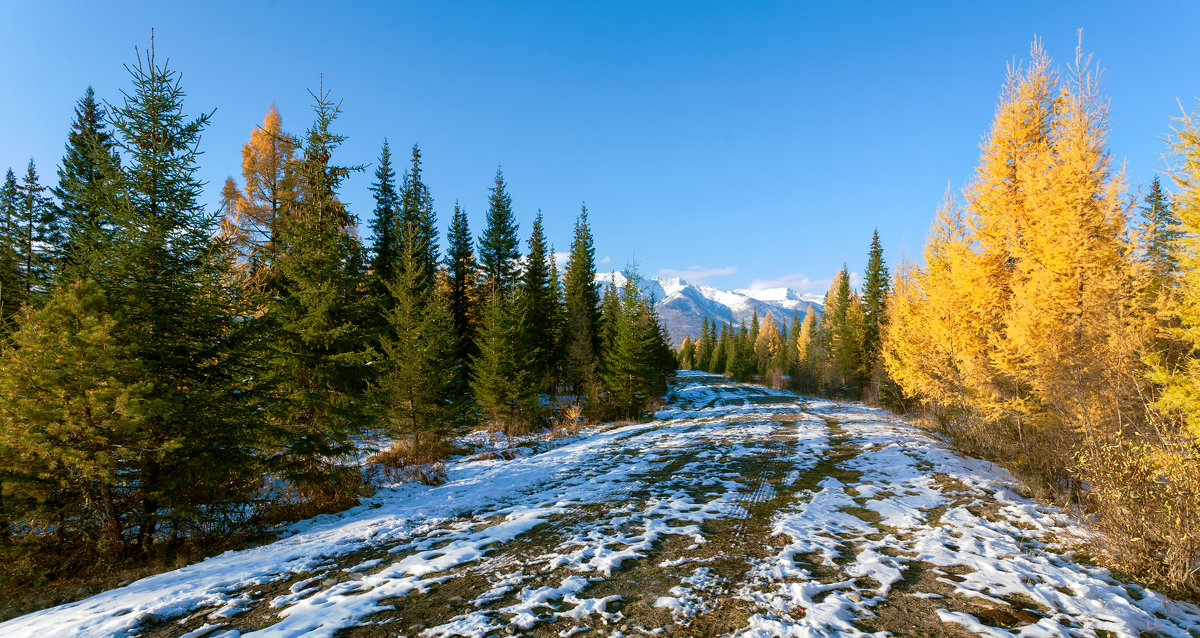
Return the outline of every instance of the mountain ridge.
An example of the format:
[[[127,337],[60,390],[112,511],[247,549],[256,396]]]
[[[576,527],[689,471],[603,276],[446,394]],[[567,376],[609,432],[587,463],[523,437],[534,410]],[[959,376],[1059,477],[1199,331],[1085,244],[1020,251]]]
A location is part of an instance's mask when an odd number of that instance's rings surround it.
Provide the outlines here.
[[[672,345],[678,347],[686,337],[698,338],[705,318],[718,324],[740,325],[743,320],[749,324],[754,313],[763,321],[768,313],[783,326],[788,325],[794,312],[803,318],[810,303],[818,314],[822,311],[821,296],[784,287],[757,289],[724,289],[697,282],[690,282],[678,277],[658,277],[642,279],[641,290],[655,298],[659,314]],[[603,285],[623,285],[626,279],[618,272],[597,274],[597,282]]]

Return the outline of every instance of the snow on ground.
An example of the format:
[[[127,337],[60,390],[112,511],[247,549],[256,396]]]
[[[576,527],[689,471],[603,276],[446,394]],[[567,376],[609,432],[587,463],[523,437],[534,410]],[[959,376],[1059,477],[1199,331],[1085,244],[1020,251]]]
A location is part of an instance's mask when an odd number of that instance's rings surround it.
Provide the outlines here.
[[[928,622],[984,636],[1200,636],[1200,608],[1112,578],[1107,571],[1075,561],[1066,540],[1079,533],[1070,518],[1014,493],[1012,477],[986,462],[959,457],[935,439],[881,411],[847,403],[802,398],[698,373],[682,373],[666,407],[649,423],[606,426],[511,459],[470,457],[447,462],[447,484],[435,487],[413,484],[389,485],[354,509],[293,524],[282,539],[264,546],[225,554],[85,599],[0,624],[0,636],[121,636],[145,633],[180,636],[327,636],[369,625],[393,635],[474,636],[550,631],[555,635],[628,635],[841,636],[887,635],[888,609],[905,604],[925,607]]]

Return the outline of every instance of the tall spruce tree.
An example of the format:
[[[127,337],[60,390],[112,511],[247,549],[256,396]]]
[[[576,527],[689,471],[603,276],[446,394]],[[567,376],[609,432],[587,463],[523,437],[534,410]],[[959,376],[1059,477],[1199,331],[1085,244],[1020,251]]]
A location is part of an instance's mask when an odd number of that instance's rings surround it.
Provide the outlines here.
[[[456,338],[457,354],[458,387],[461,393],[469,392],[470,383],[470,362],[476,351],[475,344],[478,322],[478,292],[476,286],[477,268],[471,235],[466,211],[456,201],[454,212],[447,236],[447,252],[445,260],[448,283],[448,306]]]
[[[886,302],[889,291],[890,275],[884,260],[882,246],[876,228],[870,245],[863,291],[863,308],[865,321],[864,352],[864,366],[867,374],[872,374],[876,369],[880,361],[882,324],[886,316]]]
[[[435,461],[441,448],[437,444],[444,436],[462,433],[472,421],[471,400],[460,391],[458,381],[457,358],[459,350],[446,294],[435,289],[421,263],[427,252],[422,234],[407,224],[399,263],[386,287],[392,300],[385,316],[387,330],[381,344],[380,372],[371,392],[378,415],[394,436],[409,436],[417,458]]]
[[[552,279],[549,250],[543,228],[543,217],[540,210],[535,218],[531,235],[528,241],[529,250],[522,277],[521,293],[526,315],[527,331],[525,338],[531,356],[535,386],[548,390],[558,365],[558,307],[557,288]]]
[[[388,142],[385,138],[380,154],[379,162],[374,174],[375,180],[370,187],[375,203],[373,217],[369,225],[372,232],[372,255],[371,266],[378,293],[385,292],[381,288],[385,283],[393,280],[400,254],[400,233],[402,229],[400,218],[400,198],[396,189],[395,174],[391,164],[391,155]]]
[[[35,163],[30,159],[25,174],[17,188],[17,197],[14,216],[11,222],[16,240],[15,247],[17,261],[18,285],[27,300],[33,300],[47,293],[54,270],[55,248],[60,241],[53,204],[47,193],[47,189],[41,185]]]
[[[131,519],[132,543],[145,550],[160,536],[160,523],[167,522],[173,535],[210,524],[261,485],[261,472],[255,465],[254,445],[261,433],[259,413],[248,399],[247,379],[254,376],[243,343],[246,327],[233,319],[246,313],[232,304],[237,295],[227,288],[227,263],[222,262],[223,248],[212,239],[218,217],[199,204],[204,184],[196,177],[199,137],[210,119],[207,113],[190,120],[184,113],[182,88],[175,72],[156,60],[154,46],[128,68],[134,85],[109,110],[123,167],[109,193],[108,205],[116,237],[102,267],[92,271],[117,321],[116,338],[140,364],[144,379],[153,384],[152,398],[137,405],[143,426],[139,448],[124,471],[129,476],[136,513]]]
[[[507,297],[498,294],[484,304],[482,322],[477,340],[478,352],[472,360],[472,389],[485,417],[495,430],[510,434],[524,433],[540,425],[542,416],[537,397],[532,353],[529,349],[525,338],[528,333],[525,305],[516,297]]]
[[[6,333],[11,326],[11,320],[26,299],[20,281],[16,246],[18,239],[14,225],[18,194],[16,178],[12,170],[8,168],[3,185],[0,189],[0,251],[0,334]]]
[[[401,192],[400,231],[402,231],[401,250],[407,250],[403,244],[411,239],[420,248],[419,252],[412,254],[412,260],[424,273],[416,280],[430,287],[434,286],[439,259],[438,239],[436,228],[436,217],[429,188],[422,180],[421,161],[421,153],[418,145],[413,145],[409,170],[404,177]]]
[[[576,393],[583,393],[587,385],[595,383],[601,339],[600,312],[600,295],[596,280],[594,246],[585,204],[576,221],[571,251],[564,275],[564,317],[563,340],[564,372],[566,384]]]
[[[366,364],[373,358],[361,322],[363,297],[357,288],[360,277],[361,248],[352,232],[353,218],[336,196],[339,185],[356,168],[331,164],[332,154],[346,138],[330,129],[340,110],[322,88],[313,95],[316,118],[305,139],[302,155],[294,168],[299,197],[284,211],[280,232],[281,253],[275,264],[280,277],[280,292],[267,307],[272,329],[273,368],[278,371],[272,417],[278,451],[276,471],[280,471],[308,498],[326,498],[345,470],[330,461],[351,450],[350,437],[364,425],[364,402],[359,399],[364,390]]]
[[[112,220],[106,217],[111,212],[105,204],[109,197],[108,192],[119,168],[119,158],[116,152],[116,144],[106,124],[107,111],[95,100],[93,88],[89,86],[75,108],[75,118],[68,136],[65,153],[58,171],[58,185],[51,191],[57,200],[57,212],[62,238],[58,259],[61,269],[67,273],[65,279],[72,279],[81,275],[90,256],[101,251],[111,238]]]
[[[508,194],[501,170],[497,168],[494,185],[490,190],[487,225],[479,241],[479,261],[481,269],[482,285],[488,298],[511,296],[515,291],[518,280],[518,273],[516,261],[519,257],[518,226],[514,219],[511,198]]]

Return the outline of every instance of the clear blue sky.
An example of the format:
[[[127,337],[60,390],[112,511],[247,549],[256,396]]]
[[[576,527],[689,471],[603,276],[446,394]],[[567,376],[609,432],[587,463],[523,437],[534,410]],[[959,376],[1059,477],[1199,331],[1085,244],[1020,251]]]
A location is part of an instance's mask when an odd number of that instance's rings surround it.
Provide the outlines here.
[[[475,233],[481,228],[493,172],[502,163],[524,238],[537,208],[544,210],[548,234],[559,250],[566,250],[581,201],[589,205],[602,270],[636,258],[645,274],[674,271],[727,288],[775,280],[824,281],[845,261],[861,270],[872,228],[878,227],[892,264],[903,251],[918,255],[930,220],[948,183],[958,190],[972,173],[1010,59],[1026,57],[1032,36],[1041,35],[1056,63],[1071,62],[1078,28],[1105,72],[1104,87],[1112,102],[1111,150],[1137,188],[1166,166],[1161,154],[1180,100],[1190,109],[1200,94],[1200,2],[946,2],[935,5],[895,2],[764,3],[454,2],[159,2],[7,2],[0,25],[4,96],[0,103],[0,170],[35,159],[46,181],[53,181],[76,101],[89,83],[110,102],[130,83],[123,69],[155,27],[158,53],[182,74],[190,113],[217,109],[203,142],[202,172],[211,206],[226,175],[240,175],[240,149],[272,101],[279,105],[287,131],[300,133],[311,123],[310,96],[320,74],[344,110],[337,127],[350,138],[336,159],[347,164],[374,163],[385,135],[401,157],[418,141],[443,230],[456,199],[469,210]],[[369,171],[351,178],[342,195],[364,224],[372,208]]]

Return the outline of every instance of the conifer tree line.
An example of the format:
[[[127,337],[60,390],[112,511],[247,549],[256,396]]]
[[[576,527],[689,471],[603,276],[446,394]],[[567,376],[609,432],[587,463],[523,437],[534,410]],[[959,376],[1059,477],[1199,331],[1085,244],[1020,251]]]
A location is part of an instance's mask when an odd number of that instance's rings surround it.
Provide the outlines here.
[[[1002,462],[1032,483],[1056,495],[1082,501],[1098,531],[1094,553],[1114,567],[1195,594],[1200,592],[1200,277],[1200,123],[1188,115],[1180,119],[1172,141],[1174,194],[1157,177],[1143,189],[1132,189],[1107,150],[1108,103],[1098,88],[1098,72],[1080,51],[1069,69],[1057,69],[1036,40],[1028,63],[1010,70],[974,175],[959,199],[949,195],[933,221],[921,264],[903,264],[895,275],[882,330],[884,368],[903,404],[920,412],[970,450]]]
[[[523,246],[507,185],[498,169],[490,192],[486,229],[474,240],[465,209],[455,202],[444,247],[417,145],[406,162],[397,162],[385,140],[373,171],[370,245],[358,238],[359,217],[338,198],[346,178],[367,168],[340,158],[339,105],[323,87],[314,92],[313,124],[301,135],[290,135],[273,105],[242,150],[241,180],[226,179],[218,208],[202,204],[198,144],[212,114],[189,115],[178,76],[150,47],[130,66],[131,84],[114,102],[100,101],[90,87],[78,102],[55,188],[46,188],[32,160],[21,175],[8,170],[0,196],[0,396],[0,544],[36,548],[58,543],[81,549],[84,556],[137,557],[200,539],[237,535],[281,514],[279,502],[298,504],[292,513],[344,507],[364,488],[360,468],[345,462],[360,435],[377,432],[407,442],[417,460],[436,461],[447,439],[479,426],[514,434],[545,427],[565,405],[577,404],[587,418],[638,418],[664,389],[676,363],[651,300],[639,289],[633,267],[626,272],[629,283],[602,302],[596,280],[593,240],[586,206],[575,221],[570,257],[560,272],[538,211]]]
[[[787,326],[768,312],[761,322],[755,310],[749,326],[722,324],[718,333],[717,322],[703,318],[701,333],[696,339],[685,337],[678,354],[681,368],[727,374],[739,381],[763,380],[777,387],[787,386],[803,392],[851,398],[879,399],[889,388],[882,366],[882,330],[891,283],[879,236],[875,230],[869,247],[865,279],[860,290],[853,290],[848,269],[845,265],[835,275],[824,299],[820,316],[810,304],[802,316],[794,312]]]

